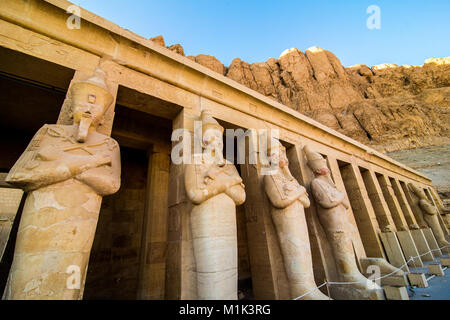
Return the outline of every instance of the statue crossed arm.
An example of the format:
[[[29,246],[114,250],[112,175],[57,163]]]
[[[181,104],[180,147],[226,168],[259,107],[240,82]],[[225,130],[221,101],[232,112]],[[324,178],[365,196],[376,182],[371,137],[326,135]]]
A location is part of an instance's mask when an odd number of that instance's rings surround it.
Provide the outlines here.
[[[199,204],[221,193],[225,193],[238,205],[242,204],[245,200],[245,196],[244,187],[242,183],[242,179],[239,175],[234,165],[228,164],[221,168],[214,167],[207,168],[207,166],[203,164],[199,165],[195,164],[190,164],[186,166],[185,179],[185,187],[190,200],[195,204]],[[226,174],[225,170],[229,171]]]
[[[102,143],[94,145],[88,155],[73,154],[69,151],[91,147],[86,143],[81,144],[74,147],[65,148],[60,146],[55,139],[60,140],[59,137],[55,138],[48,134],[49,129],[65,129],[66,126],[54,125],[45,125],[38,132],[30,143],[28,147],[9,174],[6,180],[10,183],[18,186],[28,191],[35,190],[53,184],[74,178],[90,186],[98,195],[107,195],[115,193],[118,189],[120,185],[120,153],[118,145],[113,139],[109,138]],[[109,147],[105,145],[109,143]]]
[[[329,188],[319,180],[313,180],[311,183],[311,189],[315,199],[322,208],[329,209],[336,207],[341,204],[347,209],[349,208],[349,204],[343,192]]]
[[[302,186],[298,185],[297,187],[292,188],[286,184],[279,192],[275,181],[273,175],[265,175],[264,178],[264,183],[265,189],[270,201],[274,207],[279,209],[283,209],[289,206],[294,202],[298,200],[302,203],[305,208],[308,208],[310,205],[310,201],[307,194],[306,189]]]

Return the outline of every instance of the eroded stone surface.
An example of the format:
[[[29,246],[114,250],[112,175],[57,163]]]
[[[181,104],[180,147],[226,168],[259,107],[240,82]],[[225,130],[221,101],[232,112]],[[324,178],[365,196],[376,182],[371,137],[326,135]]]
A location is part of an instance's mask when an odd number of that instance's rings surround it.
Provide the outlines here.
[[[44,125],[33,138],[25,151],[8,174],[6,181],[29,192],[24,207],[19,227],[13,261],[4,295],[4,299],[82,299],[87,266],[97,224],[102,197],[116,192],[120,185],[120,155],[118,143],[109,137],[96,132],[96,128],[113,99],[105,83],[103,70],[98,69],[92,77],[85,81],[78,82],[71,87],[73,106],[73,125]]]

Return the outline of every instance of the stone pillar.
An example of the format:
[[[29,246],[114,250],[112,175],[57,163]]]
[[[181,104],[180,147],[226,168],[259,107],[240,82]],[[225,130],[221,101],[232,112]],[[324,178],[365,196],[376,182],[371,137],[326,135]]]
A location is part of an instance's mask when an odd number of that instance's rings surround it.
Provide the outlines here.
[[[434,255],[430,252],[431,250],[426,239],[424,234],[423,229],[412,229],[410,231],[415,243],[419,253],[422,255],[421,258],[424,261],[434,261]]]
[[[423,265],[421,258],[417,257],[419,253],[413,238],[410,232],[408,227],[408,223],[405,218],[402,211],[401,207],[396,196],[390,180],[387,176],[383,174],[378,174],[377,178],[385,199],[387,203],[397,230],[398,230],[396,234],[399,241],[404,254],[405,259],[407,260],[411,257],[416,257],[413,261],[408,263],[408,265],[413,267],[416,266],[418,267]]]
[[[434,257],[439,257],[443,256],[443,254],[441,250],[431,229],[432,228],[426,228],[422,229],[423,232],[427,242],[431,250],[433,250],[432,252]],[[442,249],[445,250],[446,248]]]
[[[170,152],[171,151],[154,145],[150,152],[149,158],[146,193],[146,203],[144,216],[142,238],[138,290],[138,298],[144,300],[157,300],[164,299],[165,283],[166,263],[167,230],[168,208],[169,180]]]
[[[404,264],[406,264],[406,260],[403,253],[399,240],[398,240],[396,232],[381,232],[380,237],[387,255],[389,263],[394,266],[398,268],[402,267],[402,270],[408,272],[409,270],[408,266]]]
[[[382,190],[379,184],[375,174],[372,170],[367,170],[362,173],[362,177],[366,187],[368,195],[372,204],[380,229],[383,230],[388,226],[392,226],[396,230],[394,222],[390,211],[385,199],[384,198]]]
[[[415,218],[413,213],[410,207],[403,190],[399,183],[398,179],[390,178],[391,183],[394,191],[394,193],[397,198],[406,220],[408,223],[408,225],[412,225],[416,224]]]
[[[356,216],[351,206],[346,210],[348,219],[350,223],[348,232],[350,233],[357,258],[359,264],[359,260],[366,257],[366,251],[363,244],[361,236],[358,229],[356,220]],[[350,203],[350,199],[345,187],[343,177],[342,177],[337,159],[331,155],[327,155],[327,160],[331,174],[337,188],[341,191],[345,193],[348,203]]]
[[[445,222],[444,219],[446,211],[440,198],[433,193],[433,188],[429,187],[424,189],[427,196],[433,204],[438,210],[439,215],[438,216],[439,223],[443,231],[445,236],[449,236],[450,235],[450,231]],[[447,250],[450,254],[450,248],[447,248],[446,252]],[[449,215],[449,213],[446,214]]]
[[[418,202],[405,183],[401,182],[400,184],[406,199],[410,207],[416,222],[414,223],[409,224],[410,226],[415,224],[420,225],[418,226],[422,228],[426,228],[428,227],[427,223],[423,220],[423,215],[419,206],[418,207]]]
[[[401,207],[395,195],[393,188],[389,179],[386,175],[378,175],[377,178],[383,193],[383,195],[387,203],[397,230],[408,230],[408,223],[405,218],[401,209]]]
[[[258,138],[255,131],[251,131],[251,135],[246,144],[245,164],[240,165],[242,177],[247,197],[244,204],[247,223],[247,230],[248,246],[250,259],[253,291],[255,299],[289,299],[290,295],[282,257],[278,242],[277,235],[272,220],[270,210],[270,204],[265,193],[262,174],[259,162],[259,155],[257,154]],[[250,164],[250,156],[257,160],[257,164]],[[249,155],[252,149],[256,154]]]
[[[370,257],[386,258],[379,238],[380,230],[373,207],[369,199],[359,168],[354,163],[341,168],[342,177],[355,217],[356,221],[366,253]]]
[[[190,219],[191,205],[186,196],[184,180],[184,165],[171,163],[169,172],[168,221],[167,251],[166,266],[165,298],[173,300],[194,300],[197,298],[196,285],[196,269],[192,243],[192,239],[190,225]],[[184,149],[191,147],[193,143],[192,139],[194,132],[194,122],[198,117],[198,115],[192,114],[183,109],[173,121],[173,129],[186,129],[186,136],[182,141]],[[173,146],[179,145],[180,141],[174,141]]]
[[[303,155],[301,146],[295,145],[287,150],[287,155],[289,162],[289,167],[292,174],[298,181],[301,185],[305,186],[308,192],[310,201],[310,207],[305,209],[305,214],[307,222],[311,250],[313,263],[314,275],[316,283],[317,284],[323,283],[325,279],[332,281],[337,281],[338,277],[332,250],[327,240],[326,235],[318,219],[317,212],[317,206],[314,198],[311,193],[310,184],[314,177],[314,175],[307,165]],[[325,288],[322,289],[323,293],[328,294]]]
[[[396,267],[404,266],[406,262],[399,242],[396,233],[395,223],[394,222],[388,206],[384,198],[383,193],[375,174],[372,170],[367,170],[361,173],[370,199],[372,204],[381,230],[380,237],[382,243],[389,262]],[[408,272],[408,268],[406,265],[403,270]]]

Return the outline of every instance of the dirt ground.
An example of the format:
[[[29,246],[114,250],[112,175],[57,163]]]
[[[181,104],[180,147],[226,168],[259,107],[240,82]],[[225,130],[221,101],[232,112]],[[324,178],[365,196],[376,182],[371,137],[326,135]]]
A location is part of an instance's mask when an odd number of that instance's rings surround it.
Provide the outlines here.
[[[450,144],[446,144],[447,145],[432,146],[421,148],[398,151],[387,153],[388,156],[422,173],[431,178],[438,191],[444,199],[446,198],[450,198]]]

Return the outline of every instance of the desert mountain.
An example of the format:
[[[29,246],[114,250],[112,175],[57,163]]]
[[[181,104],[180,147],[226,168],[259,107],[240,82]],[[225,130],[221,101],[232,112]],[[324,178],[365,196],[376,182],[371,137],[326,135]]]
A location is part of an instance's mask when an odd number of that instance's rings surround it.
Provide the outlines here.
[[[384,64],[371,67],[364,65],[357,65],[345,68],[333,53],[317,47],[312,47],[303,52],[295,48],[284,51],[278,59],[271,58],[264,62],[250,64],[238,58],[234,59],[229,67],[224,66],[217,58],[207,55],[187,56],[192,60],[292,108],[338,131],[380,151],[385,152],[435,145],[448,144],[450,139],[450,57],[427,59],[423,66]],[[180,44],[167,47],[173,51],[184,56],[184,51]],[[160,36],[150,39],[164,47],[164,39]]]

